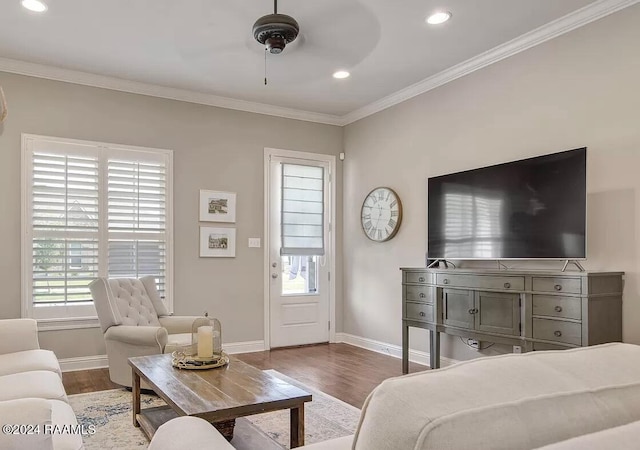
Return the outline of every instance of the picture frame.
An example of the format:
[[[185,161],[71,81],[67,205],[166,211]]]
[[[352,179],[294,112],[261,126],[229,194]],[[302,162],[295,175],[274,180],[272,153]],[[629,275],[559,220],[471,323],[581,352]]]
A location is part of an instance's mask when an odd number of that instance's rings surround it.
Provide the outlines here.
[[[236,228],[208,227],[200,227],[200,257],[235,257],[236,241]]]
[[[218,222],[235,223],[236,219],[236,193],[219,191],[205,190],[200,190],[199,211],[199,220],[202,222]]]

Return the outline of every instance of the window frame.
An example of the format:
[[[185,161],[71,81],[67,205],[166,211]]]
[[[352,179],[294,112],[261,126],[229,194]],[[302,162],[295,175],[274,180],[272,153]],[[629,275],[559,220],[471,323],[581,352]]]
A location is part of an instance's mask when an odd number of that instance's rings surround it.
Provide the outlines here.
[[[99,327],[95,305],[34,306],[32,295],[33,269],[33,227],[32,214],[33,172],[32,157],[35,142],[46,142],[63,147],[69,145],[82,145],[93,149],[98,155],[99,180],[98,184],[99,212],[98,250],[99,262],[98,275],[102,277],[108,276],[108,163],[108,157],[138,154],[143,161],[146,154],[152,160],[161,160],[165,163],[166,183],[166,210],[165,233],[166,256],[165,279],[165,302],[169,311],[173,313],[174,257],[173,214],[173,151],[171,150],[47,136],[23,133],[21,141],[21,172],[22,177],[21,196],[21,283],[22,287],[21,304],[21,316],[38,320],[40,329],[54,330]]]

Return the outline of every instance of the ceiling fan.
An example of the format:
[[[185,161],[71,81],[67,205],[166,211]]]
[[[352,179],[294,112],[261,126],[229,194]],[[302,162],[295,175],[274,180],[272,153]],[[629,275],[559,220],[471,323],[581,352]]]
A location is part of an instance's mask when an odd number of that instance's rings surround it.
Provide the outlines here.
[[[283,52],[287,44],[293,42],[298,36],[300,29],[298,23],[293,17],[283,14],[278,14],[277,5],[277,0],[274,0],[274,13],[260,17],[253,25],[253,33],[254,37],[260,44],[265,45],[265,50],[272,54],[279,54]]]
[[[279,13],[279,0],[273,0],[273,12],[255,20],[256,12],[264,0],[233,1],[224,3],[224,7],[212,8],[210,0],[199,0],[203,6],[188,33],[181,31],[176,34],[177,51],[187,64],[209,77],[213,74],[225,72],[228,65],[233,64],[237,80],[255,72],[242,70],[238,68],[257,68],[255,56],[262,50],[264,57],[275,57],[269,63],[277,80],[309,80],[324,77],[339,67],[354,67],[370,54],[380,40],[380,25],[376,16],[362,0],[323,0],[315,2],[294,2],[295,17]],[[326,36],[341,36],[353,34],[353,29],[364,30],[338,45]],[[251,34],[247,32],[247,25],[252,23]],[[280,53],[287,58],[279,58]]]

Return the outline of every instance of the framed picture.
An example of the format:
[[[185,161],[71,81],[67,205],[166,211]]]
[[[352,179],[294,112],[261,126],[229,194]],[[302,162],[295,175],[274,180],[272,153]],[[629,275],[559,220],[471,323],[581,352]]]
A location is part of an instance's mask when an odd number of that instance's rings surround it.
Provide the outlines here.
[[[233,228],[200,227],[200,257],[235,257],[236,229]]]
[[[200,221],[219,222],[225,222],[234,223],[236,215],[236,193],[205,190],[200,190],[200,212],[199,217]]]

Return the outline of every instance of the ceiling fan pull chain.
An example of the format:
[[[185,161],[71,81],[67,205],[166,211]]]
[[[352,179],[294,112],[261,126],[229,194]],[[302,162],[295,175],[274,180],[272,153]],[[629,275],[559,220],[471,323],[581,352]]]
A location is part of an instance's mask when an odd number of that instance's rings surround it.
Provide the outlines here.
[[[265,58],[264,72],[265,78],[264,76],[264,81],[265,87],[267,84],[267,48],[265,48],[265,54],[264,52]]]

